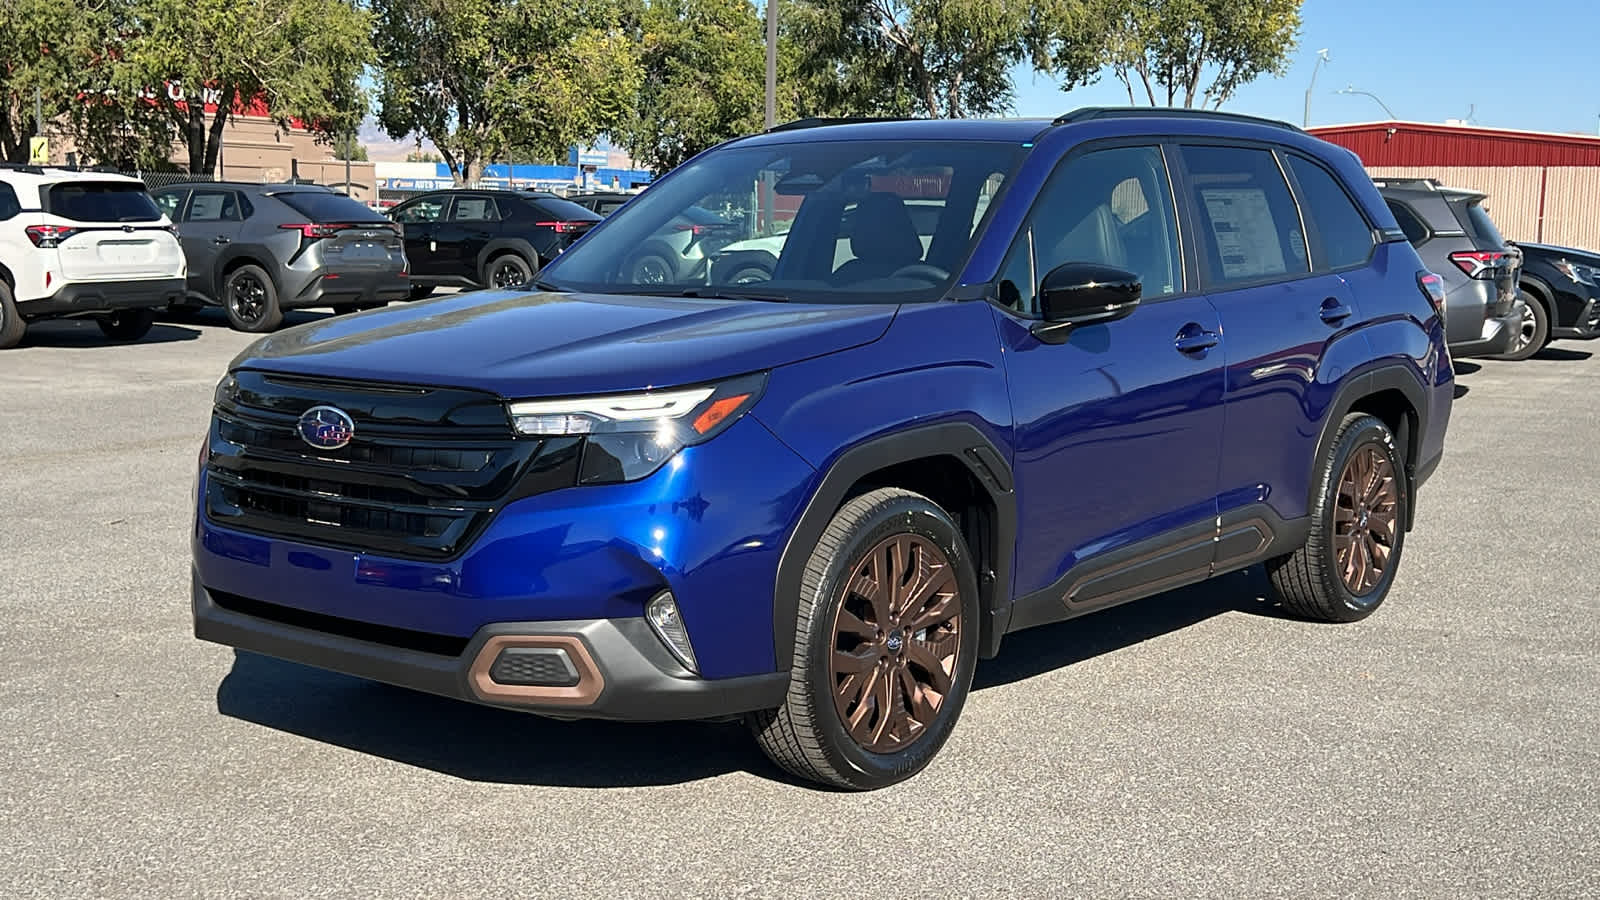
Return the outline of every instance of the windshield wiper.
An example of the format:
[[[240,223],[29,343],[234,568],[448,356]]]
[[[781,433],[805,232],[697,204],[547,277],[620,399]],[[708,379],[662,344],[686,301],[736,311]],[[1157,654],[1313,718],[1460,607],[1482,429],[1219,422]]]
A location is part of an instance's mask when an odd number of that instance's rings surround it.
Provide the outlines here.
[[[736,299],[769,302],[790,302],[790,298],[786,295],[774,292],[722,287],[720,288],[690,288],[682,290],[679,295],[685,297],[713,299]]]

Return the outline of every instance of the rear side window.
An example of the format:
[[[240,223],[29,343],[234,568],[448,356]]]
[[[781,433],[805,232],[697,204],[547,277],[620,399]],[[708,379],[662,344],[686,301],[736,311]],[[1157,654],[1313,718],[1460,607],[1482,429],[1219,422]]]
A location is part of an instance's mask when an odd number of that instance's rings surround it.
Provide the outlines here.
[[[1340,269],[1363,264],[1369,259],[1374,243],[1371,226],[1333,175],[1320,165],[1302,157],[1289,155],[1288,164],[1301,190],[1303,203],[1302,210],[1309,229],[1317,236],[1320,246],[1320,254],[1316,262],[1319,269]]]
[[[571,201],[560,198],[541,198],[529,204],[537,215],[551,220],[562,221],[600,221],[602,217],[589,209]]]
[[[1310,271],[1307,250],[1293,198],[1271,151],[1236,147],[1188,146],[1181,149],[1190,177],[1195,207],[1201,218],[1200,237],[1214,283],[1230,284],[1306,274]]]
[[[1419,245],[1428,239],[1429,232],[1427,227],[1417,215],[1408,207],[1403,204],[1393,200],[1385,200],[1388,206],[1408,241],[1414,245]]]
[[[450,221],[461,222],[482,222],[497,221],[500,217],[492,198],[478,196],[456,197],[450,217]]]
[[[344,195],[326,192],[305,191],[279,194],[275,197],[314,223],[380,222],[387,221],[367,206]]]
[[[146,222],[159,220],[163,215],[142,184],[125,182],[70,182],[51,185],[43,194],[45,212],[59,217],[82,222]]]
[[[8,220],[19,214],[21,210],[20,203],[12,187],[8,184],[0,183],[0,221]]]
[[[1466,229],[1473,237],[1477,246],[1498,248],[1506,246],[1506,241],[1480,200],[1472,200],[1466,204]]]

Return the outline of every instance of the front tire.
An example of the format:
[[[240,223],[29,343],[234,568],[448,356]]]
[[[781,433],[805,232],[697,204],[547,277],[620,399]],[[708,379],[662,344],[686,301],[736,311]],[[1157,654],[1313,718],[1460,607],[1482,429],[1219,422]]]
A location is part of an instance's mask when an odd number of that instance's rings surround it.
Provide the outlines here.
[[[1523,316],[1517,326],[1518,330],[1511,348],[1508,352],[1492,357],[1499,360],[1518,361],[1526,360],[1544,348],[1550,342],[1550,317],[1543,304],[1533,296],[1524,292],[1520,295],[1525,305]]]
[[[223,288],[223,300],[230,324],[236,330],[249,333],[262,333],[272,331],[282,323],[283,315],[272,279],[264,269],[254,265],[243,265],[229,273]]]
[[[26,324],[17,309],[11,287],[5,281],[0,281],[0,350],[11,348],[20,342],[26,330]]]
[[[1410,497],[1401,457],[1390,429],[1379,418],[1355,412],[1342,419],[1328,457],[1317,466],[1319,491],[1311,513],[1311,530],[1306,544],[1293,553],[1267,561],[1266,568],[1278,602],[1286,609],[1305,618],[1328,622],[1353,622],[1367,617],[1383,603],[1401,562]]]
[[[850,500],[837,512],[811,555],[802,579],[789,692],[782,707],[753,714],[747,720],[761,747],[774,762],[798,777],[847,790],[873,790],[904,780],[926,767],[951,735],[970,688],[977,657],[979,608],[975,567],[958,528],[947,513],[925,497],[900,489],[880,489]]]
[[[139,340],[148,334],[154,323],[154,311],[150,309],[130,309],[117,311],[97,319],[98,326],[106,337],[116,341],[131,342]]]

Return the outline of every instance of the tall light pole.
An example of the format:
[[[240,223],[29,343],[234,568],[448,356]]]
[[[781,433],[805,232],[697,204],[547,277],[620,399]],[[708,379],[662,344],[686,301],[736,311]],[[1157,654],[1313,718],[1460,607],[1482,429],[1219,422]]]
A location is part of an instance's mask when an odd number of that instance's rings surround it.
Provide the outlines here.
[[[1317,51],[1317,58],[1310,81],[1305,93],[1303,122],[1303,126],[1310,127],[1310,112],[1312,95],[1318,71],[1323,64],[1331,61],[1329,55],[1329,49],[1325,48]]]
[[[766,0],[765,5],[766,26],[765,91],[765,127],[769,129],[776,125],[776,74],[778,31],[778,13],[776,0]]]
[[[1356,89],[1351,85],[1345,86],[1347,87],[1334,92],[1338,94],[1352,94],[1363,95],[1371,98],[1380,105],[1391,121],[1397,118],[1393,112],[1377,95],[1367,91]]]

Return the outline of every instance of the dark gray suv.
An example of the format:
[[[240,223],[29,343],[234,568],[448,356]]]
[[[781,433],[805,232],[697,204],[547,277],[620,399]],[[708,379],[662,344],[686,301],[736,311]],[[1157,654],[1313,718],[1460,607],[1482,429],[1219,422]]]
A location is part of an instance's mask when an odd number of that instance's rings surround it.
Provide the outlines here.
[[[280,325],[285,309],[329,306],[337,311],[370,308],[410,297],[408,265],[400,230],[394,223],[355,200],[325,187],[297,184],[193,183],[170,185],[151,194],[176,225],[188,265],[188,301],[182,309],[192,310],[206,304],[223,306],[234,329],[249,332],[269,332]]]
[[[1396,220],[1429,269],[1443,277],[1447,341],[1451,355],[1456,358],[1503,355],[1512,350],[1523,319],[1523,302],[1518,298],[1522,252],[1504,239],[1482,203],[1488,196],[1472,190],[1447,187],[1432,178],[1379,178],[1373,179]]]

